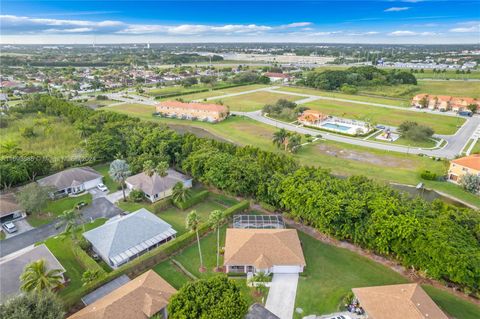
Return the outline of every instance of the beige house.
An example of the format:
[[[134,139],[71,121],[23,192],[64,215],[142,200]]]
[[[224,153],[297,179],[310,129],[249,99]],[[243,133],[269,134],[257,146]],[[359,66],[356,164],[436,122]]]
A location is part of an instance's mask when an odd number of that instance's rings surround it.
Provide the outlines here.
[[[228,108],[225,106],[217,104],[210,104],[190,102],[191,103],[186,103],[178,101],[166,101],[164,102],[160,102],[156,107],[156,111],[158,115],[175,118],[193,120],[197,120],[211,122],[218,122],[224,120],[228,116],[229,112]]]
[[[448,172],[448,181],[458,184],[463,176],[467,174],[476,175],[480,175],[480,154],[474,154],[469,156],[464,157],[453,160],[450,162],[450,166]]]
[[[79,311],[68,318],[69,319],[147,319],[158,314],[160,318],[168,318],[167,306],[172,295],[176,293],[175,289],[161,277],[151,270],[125,284],[98,300]]]
[[[305,125],[317,125],[328,118],[328,115],[325,114],[321,112],[314,110],[305,110],[297,119],[298,122]]]
[[[250,272],[255,273],[259,272],[270,273],[301,273],[306,264],[301,245],[296,229],[239,229],[229,228],[226,233],[226,237],[224,259],[224,264],[227,273],[231,272],[244,273]]]
[[[367,319],[449,319],[442,311],[418,284],[414,283],[412,284],[404,284],[357,288],[351,289],[357,300],[357,305],[365,311]]]
[[[144,193],[146,198],[152,202],[154,202],[172,195],[174,186],[178,183],[182,183],[185,188],[192,188],[192,180],[191,178],[172,169],[168,169],[167,176],[162,177],[155,173],[151,176],[149,176],[143,172],[129,177],[126,179],[125,183],[128,189],[132,190],[133,189],[140,190]]]
[[[458,97],[438,95],[420,94],[414,96],[412,100],[411,105],[417,108],[427,108],[433,110],[448,111],[450,110],[455,112],[468,111],[468,106],[473,104],[477,106],[477,113],[480,108],[480,101],[476,99],[467,97]]]

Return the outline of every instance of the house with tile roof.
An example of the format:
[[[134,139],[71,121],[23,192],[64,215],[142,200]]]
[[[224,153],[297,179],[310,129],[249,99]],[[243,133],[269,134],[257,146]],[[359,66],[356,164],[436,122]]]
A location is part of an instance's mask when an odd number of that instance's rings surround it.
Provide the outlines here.
[[[141,190],[144,194],[146,198],[152,202],[154,202],[172,195],[174,186],[178,183],[182,183],[184,188],[192,188],[192,180],[191,178],[172,169],[167,169],[167,175],[163,177],[155,173],[151,176],[149,176],[143,172],[127,178],[125,182],[128,189],[133,190],[131,189]]]
[[[328,115],[325,114],[316,110],[305,110],[297,119],[298,122],[302,124],[312,126],[319,125],[320,123],[328,118]]]
[[[306,264],[301,245],[296,229],[239,229],[229,228],[226,232],[226,237],[224,259],[224,264],[227,273],[231,272],[244,273],[252,272],[253,273],[261,272],[266,273],[298,273],[302,272]]]
[[[457,97],[440,95],[418,94],[412,98],[411,106],[418,108],[427,108],[433,110],[448,111],[450,110],[456,112],[469,111],[469,105],[477,105],[477,113],[480,108],[480,100],[468,97]]]
[[[90,167],[73,167],[40,179],[36,182],[41,186],[51,187],[56,190],[52,195],[55,197],[65,196],[70,194],[75,195],[96,187],[100,183],[102,183],[103,176],[92,168]]]
[[[68,319],[147,319],[157,315],[161,318],[168,318],[167,307],[170,299],[177,290],[152,270],[149,271],[121,286],[112,292],[70,316]]]
[[[463,176],[467,174],[480,176],[480,154],[474,154],[472,155],[455,159],[450,162],[450,166],[448,172],[448,181],[459,184]]]
[[[411,284],[404,284],[357,288],[352,289],[359,307],[363,308],[368,319],[449,319],[445,314],[426,293],[419,284],[413,283]]]
[[[269,72],[267,72],[263,75],[269,78],[271,82],[288,82],[291,78],[291,76],[287,74],[283,73]]]
[[[117,268],[122,265],[159,246],[171,240],[175,239],[177,231],[173,229],[171,225],[144,208],[140,209],[127,215],[118,215],[112,218],[102,225],[89,231],[83,233],[84,238],[88,240],[92,245],[93,250],[109,265],[113,268]]]
[[[218,104],[212,104],[192,102],[187,103],[178,101],[164,101],[156,105],[156,111],[158,115],[167,117],[192,120],[197,120],[215,123],[223,120],[228,116],[229,112],[228,107]]]

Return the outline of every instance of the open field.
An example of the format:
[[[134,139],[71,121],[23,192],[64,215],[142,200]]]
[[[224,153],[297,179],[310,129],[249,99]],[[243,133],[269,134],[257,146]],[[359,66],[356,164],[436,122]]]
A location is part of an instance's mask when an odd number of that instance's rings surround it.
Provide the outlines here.
[[[397,273],[386,267],[350,251],[325,244],[299,231],[299,236],[301,241],[307,265],[303,274],[300,276],[295,307],[301,307],[305,312],[301,315],[320,314],[327,314],[338,310],[342,299],[352,288],[392,284],[406,283],[408,281]],[[452,295],[426,285],[426,291],[441,308],[453,317],[465,319],[474,319],[480,309],[475,305],[460,299]]]
[[[410,101],[406,99],[370,96],[358,95],[346,94],[338,92],[319,90],[311,88],[303,87],[291,87],[283,86],[278,89],[278,91],[291,92],[303,94],[317,95],[327,97],[346,99],[358,101],[390,105],[395,106],[410,107]]]
[[[205,92],[183,95],[179,97],[186,101],[198,100],[205,99],[210,97],[221,96],[223,95],[235,93],[247,91],[263,88],[270,86],[268,85],[258,84],[255,84],[251,85],[241,86],[223,89],[213,90]]]
[[[417,79],[434,79],[447,80],[451,79],[462,80],[476,79],[480,79],[480,72],[478,71],[473,71],[472,70],[470,74],[457,74],[456,71],[448,71],[444,73],[433,73],[433,70],[424,70],[423,74],[419,72],[414,74]]]
[[[83,284],[81,280],[83,272],[86,270],[78,261],[70,247],[73,245],[71,237],[67,235],[67,236],[60,235],[47,239],[45,242],[46,245],[66,270],[66,275],[70,281],[66,287],[60,290],[59,294],[62,296],[79,289]],[[90,223],[87,223],[82,231],[87,231],[102,225],[106,222],[106,219],[98,219]]]
[[[291,101],[296,101],[304,98],[298,96],[282,94],[277,94],[269,92],[265,92],[257,92],[215,100],[214,102],[219,103],[221,102],[224,105],[228,106],[231,111],[239,111],[246,112],[258,110],[262,109],[264,105],[269,104],[273,104],[280,99],[285,99]]]
[[[349,144],[326,141],[319,141],[302,147],[298,153],[293,155],[301,164],[317,166],[331,170],[335,175],[363,175],[384,182],[392,182],[415,185],[422,181],[429,187],[437,189],[474,205],[480,208],[480,199],[476,196],[463,190],[452,183],[425,181],[420,178],[420,172],[427,169],[440,175],[445,174],[448,168],[448,163],[436,161],[423,157],[362,147]],[[271,142],[272,135],[276,129],[271,126],[260,123],[244,117],[231,117],[224,121],[213,125],[208,123],[187,121],[175,119],[168,119],[150,116],[154,107],[143,105],[120,105],[107,109],[136,116],[145,120],[161,122],[173,126],[177,129],[182,126],[189,128],[201,129],[225,140],[241,145],[252,145],[268,151],[280,152]]]
[[[364,105],[359,105],[345,102],[318,100],[304,105],[329,115],[387,125],[398,126],[405,121],[413,121],[430,127],[434,130],[436,134],[454,134],[466,120],[458,117],[437,115],[426,113],[414,112],[405,110],[392,109],[374,106]]]
[[[71,125],[62,119],[54,117],[46,116],[50,123],[49,130],[45,131],[43,127],[33,124],[38,115],[26,115],[21,118],[13,121],[10,121],[8,127],[0,129],[0,140],[1,144],[8,142],[13,142],[23,151],[40,153],[43,155],[51,157],[54,160],[72,156],[76,153],[82,153],[80,133],[71,127]],[[26,137],[22,136],[22,129],[33,127],[36,136],[32,137]]]
[[[73,209],[76,204],[83,201],[88,204],[92,203],[92,198],[91,194],[87,193],[77,197],[66,197],[61,199],[49,201],[45,209],[44,208],[44,213],[28,215],[27,219],[28,221],[33,227],[37,227],[51,222],[61,214],[65,211]]]

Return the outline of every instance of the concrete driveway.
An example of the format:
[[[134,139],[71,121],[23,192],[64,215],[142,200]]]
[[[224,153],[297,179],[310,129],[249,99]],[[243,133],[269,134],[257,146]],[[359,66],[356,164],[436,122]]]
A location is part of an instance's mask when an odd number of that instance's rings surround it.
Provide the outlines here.
[[[107,195],[106,194],[105,198],[112,203],[115,203],[122,199],[123,199],[123,193],[121,190]],[[125,195],[128,196],[130,192],[130,190],[129,189],[125,189]]]
[[[274,274],[270,287],[265,307],[270,311],[276,315],[281,319],[292,319],[294,311],[296,292],[298,283],[299,275],[297,274]]]
[[[110,218],[119,214],[123,212],[121,209],[116,206],[105,197],[98,197],[93,200],[91,204],[88,205],[81,210],[83,218],[88,222],[100,218]]]

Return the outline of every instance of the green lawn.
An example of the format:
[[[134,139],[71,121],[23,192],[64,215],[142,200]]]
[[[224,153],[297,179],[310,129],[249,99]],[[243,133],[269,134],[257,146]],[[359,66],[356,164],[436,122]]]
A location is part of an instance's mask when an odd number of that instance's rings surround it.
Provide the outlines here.
[[[105,163],[103,164],[99,164],[92,167],[94,169],[103,175],[103,181],[104,185],[109,189],[108,193],[115,192],[120,186],[120,184],[114,181],[113,181],[108,172],[109,171],[110,163]]]
[[[410,107],[410,101],[406,99],[399,99],[384,97],[377,97],[358,95],[346,94],[338,92],[318,90],[316,89],[304,87],[280,87],[277,91],[291,92],[304,94],[317,95],[325,97],[338,98],[359,101],[363,102],[367,102],[397,106]]]
[[[431,127],[438,134],[454,134],[466,120],[458,117],[437,115],[426,113],[414,112],[407,110],[392,109],[374,106],[356,104],[344,102],[322,100],[317,100],[304,105],[329,115],[387,125],[398,126],[405,121],[413,121]]]
[[[457,79],[461,80],[470,79],[480,79],[480,72],[476,71],[473,71],[469,74],[456,74],[455,71],[448,71],[444,73],[433,73],[433,70],[424,70],[424,72],[422,73],[414,73],[414,74],[417,79],[441,79],[445,80],[452,79]]]
[[[61,199],[49,201],[43,213],[31,215],[27,217],[28,222],[34,227],[37,227],[51,222],[66,210],[73,209],[76,204],[83,201],[89,204],[92,202],[92,195],[88,193],[77,197],[65,197]]]
[[[480,140],[477,140],[471,151],[471,154],[480,154]]]
[[[189,212],[196,210],[200,217],[202,222],[206,222],[210,213],[214,210],[218,209],[223,210],[227,207],[236,203],[236,201],[232,200],[227,204],[221,196],[214,194],[210,194],[210,196],[204,201],[184,211],[173,206],[157,214],[157,216],[169,223],[178,232],[177,237],[188,231],[185,226],[185,221]],[[125,211],[132,212],[145,207],[148,211],[154,212],[152,205],[148,203],[137,203],[125,202],[119,201],[118,206]]]
[[[388,268],[350,251],[325,244],[303,233],[298,232],[302,243],[307,266],[304,273],[300,276],[295,307],[301,307],[304,311],[302,315],[318,314],[327,314],[338,310],[342,299],[352,288],[392,284],[407,283],[406,279],[394,271]],[[467,319],[477,318],[474,314],[480,310],[475,305],[461,300],[452,295],[427,286],[427,292],[440,307],[449,314],[458,318]]]
[[[480,98],[480,82],[477,81],[473,82],[451,81],[430,81],[426,80],[424,81],[418,81],[419,93],[425,93],[442,95],[463,96],[475,98]]]
[[[60,295],[65,295],[80,288],[82,285],[82,280],[81,282],[82,275],[85,270],[77,260],[70,247],[74,244],[69,236],[64,236],[60,235],[47,239],[45,242],[46,245],[66,270],[66,275],[70,281],[66,287],[60,291]],[[85,231],[87,231],[102,225],[106,222],[106,219],[98,219],[93,222],[85,224]]]
[[[46,131],[40,126],[33,124],[38,115],[28,114],[30,115],[23,115],[20,119],[14,120],[9,122],[8,127],[0,129],[1,143],[10,142],[16,143],[18,147],[27,152],[35,152],[50,157],[54,160],[63,158],[78,154],[83,154],[82,141],[79,133],[76,129],[72,129],[72,125],[65,120],[55,117],[48,116],[46,117],[50,122],[50,131]],[[36,136],[29,138],[23,137],[21,133],[23,129],[33,126]]]
[[[2,240],[6,238],[6,236],[5,231],[1,230],[0,231],[0,240]]]
[[[186,101],[199,100],[211,97],[220,96],[228,94],[242,92],[268,87],[270,85],[256,84],[251,84],[253,85],[248,85],[229,88],[214,90],[212,90],[205,92],[196,93],[174,97],[174,98],[181,98]]]
[[[389,145],[401,145],[408,146],[414,148],[433,148],[436,146],[437,142],[436,140],[429,139],[425,141],[414,141],[401,137],[394,141],[393,142],[383,141],[376,139],[377,134],[369,138],[369,140],[379,143],[383,143]]]
[[[478,197],[461,189],[457,186],[446,182],[426,182],[420,178],[420,172],[427,169],[440,175],[445,174],[448,168],[448,164],[444,162],[434,161],[426,157],[380,150],[331,141],[318,141],[301,148],[299,152],[293,155],[303,164],[317,166],[331,170],[336,175],[363,175],[380,181],[401,183],[413,185],[423,182],[428,186],[442,191],[479,207],[480,201]],[[272,136],[276,129],[272,126],[266,125],[244,117],[231,117],[226,120],[216,124],[152,117],[149,106],[141,105],[131,106],[119,105],[108,110],[137,116],[142,119],[179,126],[201,128],[227,141],[241,145],[252,145],[268,151],[280,152],[271,142]]]
[[[221,102],[224,105],[228,106],[231,111],[241,111],[245,112],[258,110],[262,109],[264,105],[269,104],[273,104],[280,99],[285,99],[290,101],[294,101],[299,100],[304,98],[298,96],[282,94],[277,94],[269,92],[265,92],[261,91],[247,94],[214,100],[214,102],[219,103]]]

